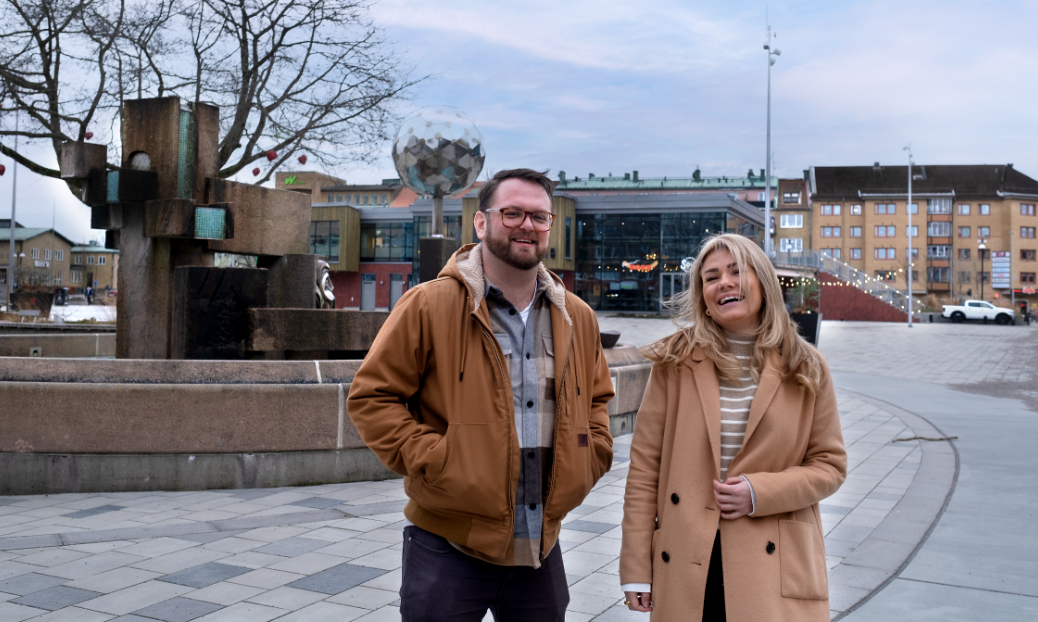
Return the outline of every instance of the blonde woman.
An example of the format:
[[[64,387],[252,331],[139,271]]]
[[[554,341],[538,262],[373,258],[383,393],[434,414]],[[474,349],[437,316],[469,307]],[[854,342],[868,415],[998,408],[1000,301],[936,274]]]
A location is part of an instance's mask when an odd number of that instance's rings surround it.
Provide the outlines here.
[[[739,235],[725,234],[708,239],[691,269],[689,287],[676,304],[676,312],[687,326],[642,351],[654,364],[635,428],[624,507],[620,578],[629,609],[652,613],[652,620],[702,620],[826,622],[830,617],[823,535],[818,502],[837,491],[846,476],[846,457],[834,390],[828,368],[820,354],[799,337],[784,307],[780,285],[769,259],[753,241]]]

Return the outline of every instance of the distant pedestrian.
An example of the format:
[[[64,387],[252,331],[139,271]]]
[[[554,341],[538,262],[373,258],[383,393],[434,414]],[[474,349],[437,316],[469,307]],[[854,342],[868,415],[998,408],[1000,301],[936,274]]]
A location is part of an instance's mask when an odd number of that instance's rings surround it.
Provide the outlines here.
[[[86,290],[87,305],[91,305],[92,304],[93,296],[93,288],[88,286]]]

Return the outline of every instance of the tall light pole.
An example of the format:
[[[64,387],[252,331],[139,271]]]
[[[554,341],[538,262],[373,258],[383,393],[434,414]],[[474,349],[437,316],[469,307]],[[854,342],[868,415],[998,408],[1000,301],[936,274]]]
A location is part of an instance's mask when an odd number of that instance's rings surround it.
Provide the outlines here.
[[[13,171],[12,188],[9,259],[7,279],[7,291],[6,312],[11,313],[11,296],[15,281],[14,274],[14,261],[15,253],[14,249],[16,221],[16,206],[17,172],[18,165],[16,160],[12,159],[12,167]],[[14,147],[16,153],[18,146],[19,115],[16,110],[16,122]]]
[[[914,265],[912,253],[912,212],[911,208],[912,202],[912,157],[911,146],[910,144],[902,149],[908,152],[908,195],[906,207],[906,211],[908,216],[908,227],[907,231],[908,243],[908,253],[907,262],[909,267],[906,279],[908,286],[908,327],[911,328],[913,324],[913,269]]]
[[[772,50],[771,43],[773,34],[769,23],[767,29],[767,40],[763,47],[767,53],[768,63],[767,98],[767,138],[766,169],[765,208],[764,218],[765,222],[765,252],[770,258],[773,254],[771,235],[771,122],[770,99],[770,68],[776,61],[775,57],[780,56],[781,52],[777,48]]]
[[[983,238],[978,238],[978,252],[980,255],[981,265],[981,269],[979,277],[980,285],[980,300],[984,301],[984,252],[986,248],[986,244],[987,240]]]

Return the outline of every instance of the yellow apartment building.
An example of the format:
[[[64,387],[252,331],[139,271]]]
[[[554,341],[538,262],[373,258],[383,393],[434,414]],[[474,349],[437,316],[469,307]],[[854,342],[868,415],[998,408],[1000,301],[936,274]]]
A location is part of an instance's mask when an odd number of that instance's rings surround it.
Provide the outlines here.
[[[803,227],[778,237],[800,237],[799,242],[785,242],[786,246],[800,245],[806,250],[821,251],[899,289],[907,290],[909,241],[915,261],[912,272],[914,296],[941,303],[981,298],[1006,307],[1015,294],[1017,305],[1038,303],[1036,283],[1038,244],[1035,233],[1038,222],[1035,207],[1038,202],[1038,181],[1014,169],[1012,165],[914,165],[912,169],[912,202],[908,202],[908,166],[882,166],[878,163],[870,167],[811,167],[810,172],[811,209]]]

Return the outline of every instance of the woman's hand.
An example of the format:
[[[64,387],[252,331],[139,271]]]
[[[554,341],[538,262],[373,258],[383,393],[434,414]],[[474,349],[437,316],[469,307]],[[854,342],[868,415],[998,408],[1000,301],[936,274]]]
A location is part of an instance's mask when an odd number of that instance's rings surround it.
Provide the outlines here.
[[[723,483],[717,480],[713,480],[713,489],[714,497],[721,511],[721,518],[731,520],[748,515],[752,510],[752,499],[749,485],[742,477],[734,477]]]
[[[631,592],[629,591],[624,593],[630,610],[638,612],[652,612],[652,604],[650,600],[651,593],[647,592]]]

